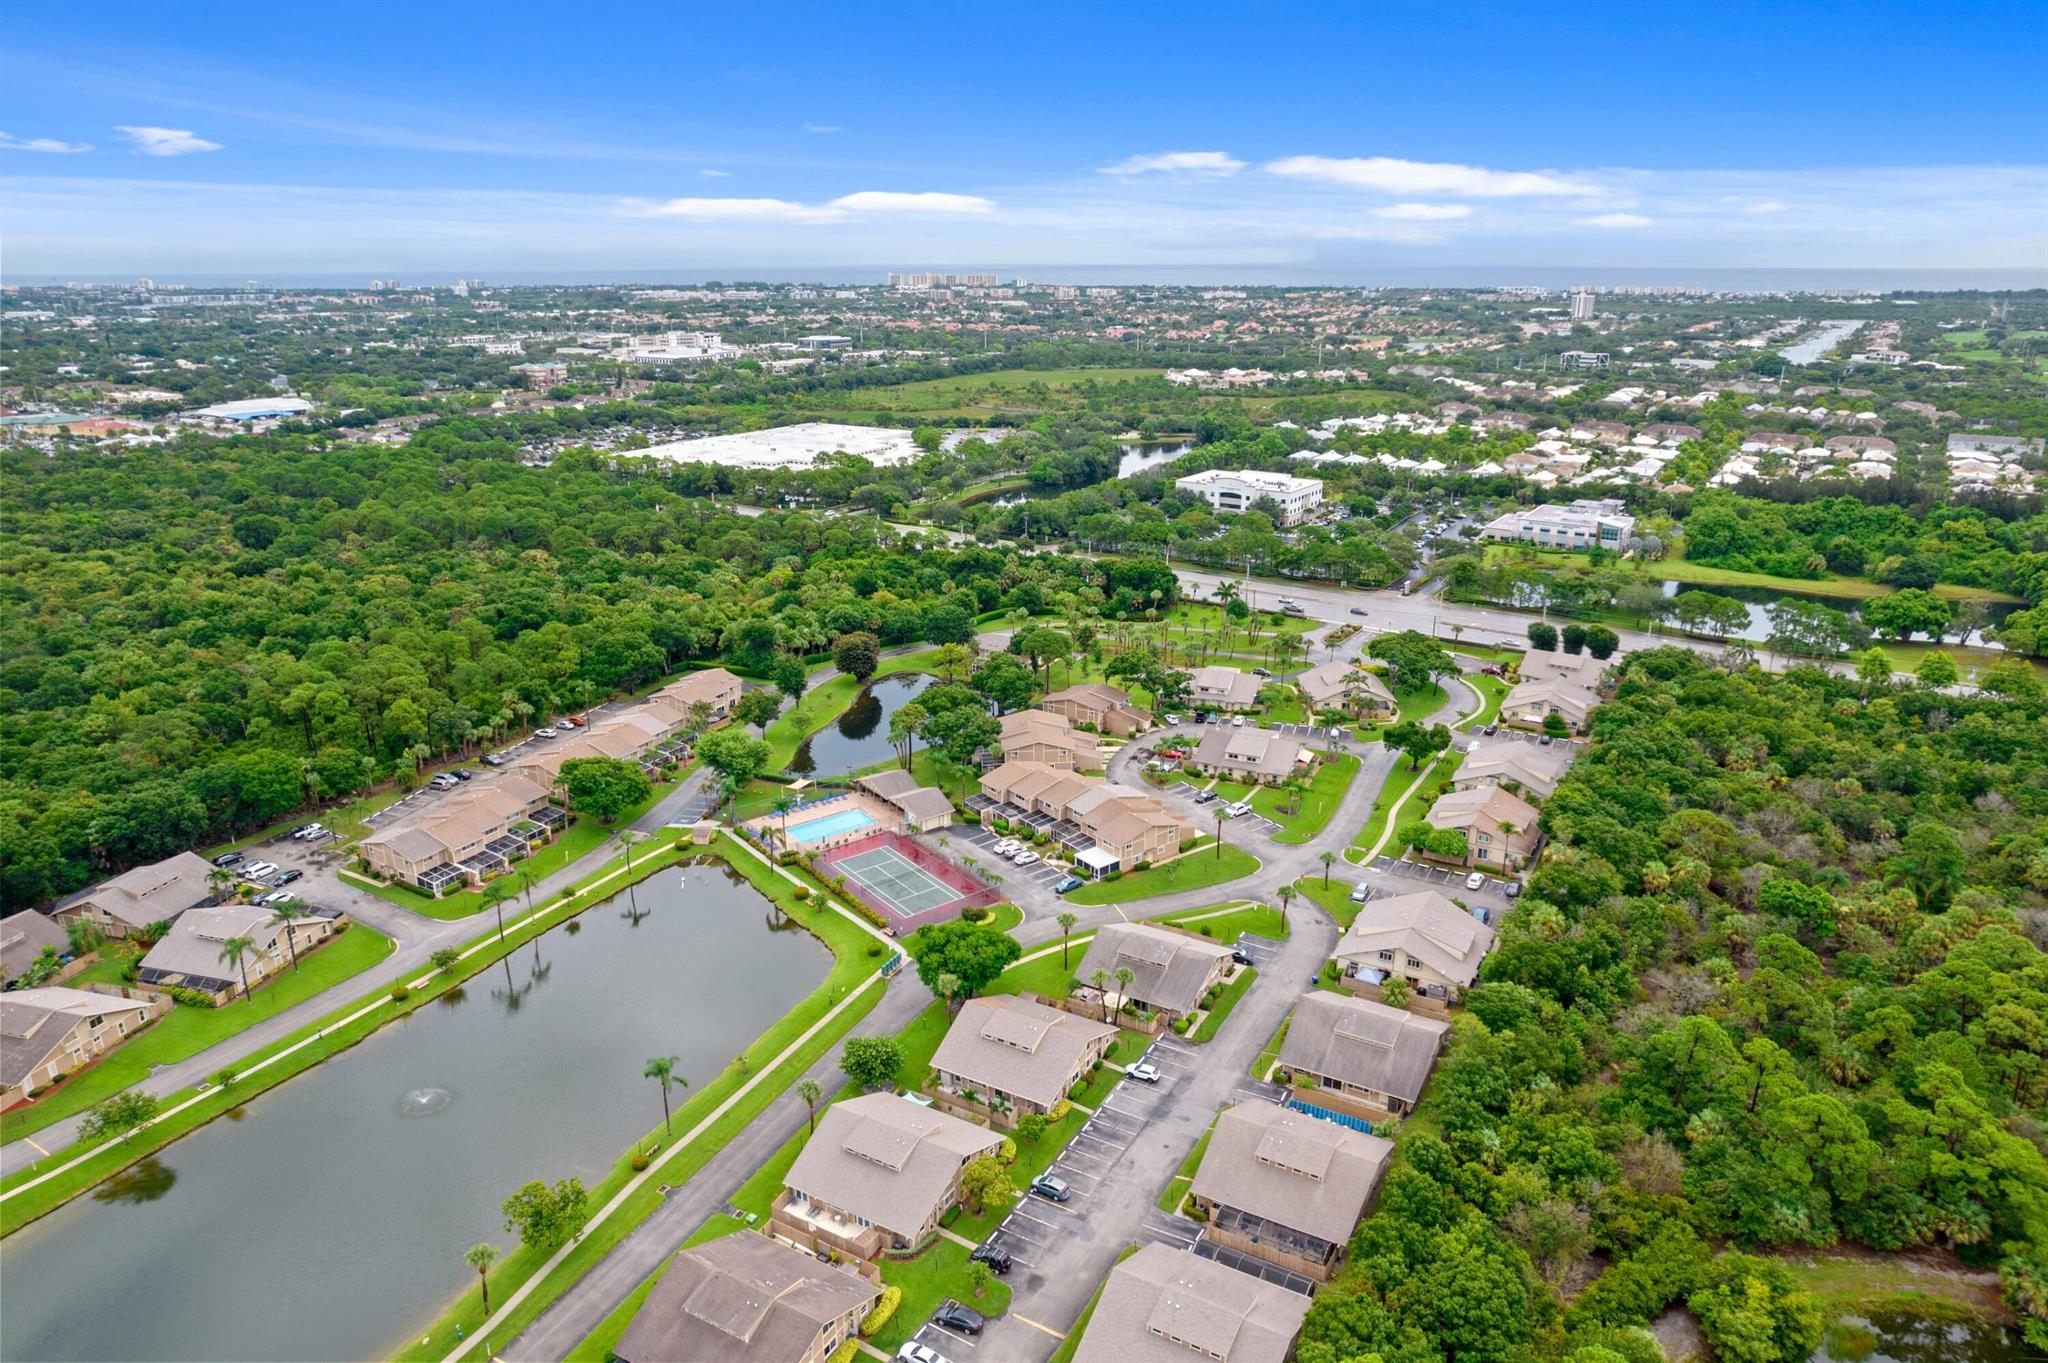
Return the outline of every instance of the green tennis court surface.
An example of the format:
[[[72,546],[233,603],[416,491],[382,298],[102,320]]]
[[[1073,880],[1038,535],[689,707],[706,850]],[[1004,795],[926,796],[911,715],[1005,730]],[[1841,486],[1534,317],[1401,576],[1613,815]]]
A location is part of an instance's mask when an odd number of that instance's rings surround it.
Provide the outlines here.
[[[908,918],[963,898],[963,892],[941,881],[892,848],[881,846],[834,861],[832,870],[857,883],[899,916]]]

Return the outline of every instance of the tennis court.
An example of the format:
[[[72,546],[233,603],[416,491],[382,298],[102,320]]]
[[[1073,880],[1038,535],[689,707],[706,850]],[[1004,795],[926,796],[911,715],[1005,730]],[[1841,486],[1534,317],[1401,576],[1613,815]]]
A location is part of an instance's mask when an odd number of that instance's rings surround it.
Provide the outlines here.
[[[909,918],[950,904],[963,898],[962,891],[949,885],[916,865],[893,847],[879,846],[834,860],[831,867],[836,873],[858,884],[898,917]]]

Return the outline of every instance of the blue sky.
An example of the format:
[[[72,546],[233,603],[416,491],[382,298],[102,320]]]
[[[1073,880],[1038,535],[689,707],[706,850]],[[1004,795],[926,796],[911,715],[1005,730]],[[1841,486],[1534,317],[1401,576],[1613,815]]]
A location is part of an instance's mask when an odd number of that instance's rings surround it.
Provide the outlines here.
[[[2048,5],[1972,4],[1188,6],[741,6],[29,4],[11,10],[0,65],[0,167],[10,275],[353,271],[379,274],[828,266],[882,261],[909,265],[1360,266],[2041,267],[2048,249]]]

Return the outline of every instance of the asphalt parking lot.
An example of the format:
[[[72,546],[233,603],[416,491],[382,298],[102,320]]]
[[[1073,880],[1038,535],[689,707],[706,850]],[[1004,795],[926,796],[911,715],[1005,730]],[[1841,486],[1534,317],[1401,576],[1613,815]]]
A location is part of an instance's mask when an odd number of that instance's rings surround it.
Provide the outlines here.
[[[965,843],[976,849],[975,856],[980,868],[994,870],[1006,884],[1019,882],[1048,888],[1069,873],[1066,868],[1043,860],[1028,866],[1018,866],[993,851],[995,845],[1004,836],[984,828],[972,825],[961,825],[948,830],[947,837],[955,844]]]
[[[1186,780],[1178,780],[1161,789],[1160,794],[1176,802],[1196,817],[1212,821],[1220,800],[1197,804],[1194,797],[1202,792],[1202,787]],[[1270,836],[1282,828],[1282,824],[1253,812],[1229,820],[1230,830],[1254,833]]]
[[[1512,901],[1507,892],[1509,881],[1489,877],[1479,890],[1466,890],[1464,882],[1470,872],[1451,868],[1433,867],[1381,855],[1364,868],[1371,898],[1383,897],[1427,888],[1487,909],[1489,920],[1496,925]]]

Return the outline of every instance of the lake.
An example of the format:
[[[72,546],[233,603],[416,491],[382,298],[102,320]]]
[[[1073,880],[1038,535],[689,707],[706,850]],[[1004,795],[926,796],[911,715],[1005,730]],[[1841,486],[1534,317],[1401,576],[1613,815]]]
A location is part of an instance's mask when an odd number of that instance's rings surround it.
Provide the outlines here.
[[[894,746],[889,740],[888,722],[891,715],[938,680],[928,674],[902,673],[872,681],[838,719],[801,742],[785,771],[792,776],[821,777],[842,776],[897,756]]]
[[[1817,361],[1864,325],[1863,319],[1836,319],[1820,322],[1821,330],[1816,334],[1779,350],[1779,354],[1788,361],[1801,364],[1809,364]]]
[[[1872,1309],[1867,1316],[1847,1316],[1832,1322],[1809,1363],[2020,1363],[2040,1356],[2026,1347],[2016,1331],[1987,1322],[1966,1318],[1935,1318],[1904,1309]]]
[[[1176,459],[1195,448],[1193,442],[1183,441],[1129,441],[1124,443],[1117,473],[1117,478],[1127,478]]]
[[[0,1316],[0,1356],[10,1359],[336,1360],[382,1358],[423,1331],[476,1276],[461,1256],[480,1240],[512,1249],[498,1205],[528,1179],[576,1176],[593,1187],[623,1152],[661,1120],[659,1087],[641,1075],[648,1056],[679,1054],[678,1073],[701,1087],[827,975],[831,953],[721,862],[668,869],[546,934],[447,995],[200,1130],[0,1243],[7,1309]]]

